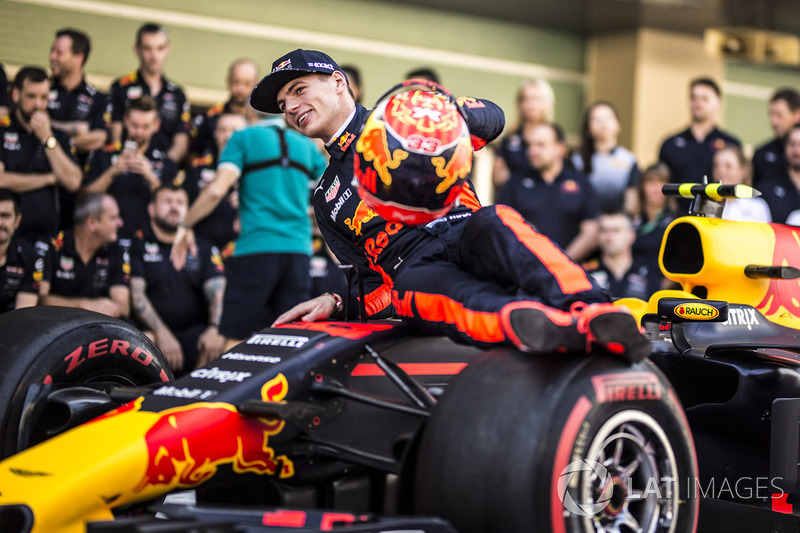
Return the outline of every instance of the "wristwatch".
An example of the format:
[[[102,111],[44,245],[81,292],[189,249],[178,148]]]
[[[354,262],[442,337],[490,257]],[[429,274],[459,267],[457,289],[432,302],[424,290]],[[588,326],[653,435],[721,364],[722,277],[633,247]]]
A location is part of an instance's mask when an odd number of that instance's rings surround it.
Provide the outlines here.
[[[337,294],[331,292],[327,292],[323,294],[329,296],[330,296],[334,299],[335,303],[334,305],[334,309],[330,316],[333,317],[337,315],[342,311],[343,305],[342,298]]]
[[[50,135],[45,141],[45,145],[47,149],[53,150],[54,149],[58,146],[58,142],[55,136],[54,135]]]

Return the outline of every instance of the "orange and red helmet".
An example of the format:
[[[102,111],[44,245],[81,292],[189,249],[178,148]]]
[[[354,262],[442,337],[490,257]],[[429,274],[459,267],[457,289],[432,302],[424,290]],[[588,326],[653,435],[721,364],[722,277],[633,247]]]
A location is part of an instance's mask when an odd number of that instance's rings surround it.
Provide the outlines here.
[[[410,224],[423,224],[442,216],[453,206],[470,174],[472,161],[472,149],[468,127],[453,97],[438,85],[423,80],[410,80],[388,92],[378,103],[368,117],[364,128],[355,143],[354,182],[360,195],[367,205],[385,219]]]

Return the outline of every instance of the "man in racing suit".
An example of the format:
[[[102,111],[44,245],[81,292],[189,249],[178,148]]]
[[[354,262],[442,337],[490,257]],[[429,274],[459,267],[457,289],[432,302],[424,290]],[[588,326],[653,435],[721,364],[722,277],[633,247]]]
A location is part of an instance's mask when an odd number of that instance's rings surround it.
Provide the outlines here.
[[[253,91],[250,103],[258,110],[285,114],[287,123],[305,135],[325,141],[331,160],[312,197],[318,224],[332,251],[343,264],[353,264],[362,277],[365,290],[363,304],[369,317],[388,316],[392,307],[404,320],[430,332],[448,335],[456,341],[479,345],[512,344],[526,352],[583,351],[595,346],[636,361],[646,356],[650,348],[631,315],[609,304],[609,296],[555,244],[538,232],[515,211],[502,205],[482,207],[469,183],[447,215],[426,225],[412,226],[379,217],[360,198],[353,185],[354,143],[370,113],[354,101],[345,75],[328,55],[317,51],[295,50],[274,61],[272,70]],[[468,124],[474,149],[478,149],[501,134],[505,122],[502,110],[490,101],[459,97],[458,102]],[[277,318],[276,325],[300,318],[306,322],[336,315],[341,307],[341,296],[327,294],[300,304]]]

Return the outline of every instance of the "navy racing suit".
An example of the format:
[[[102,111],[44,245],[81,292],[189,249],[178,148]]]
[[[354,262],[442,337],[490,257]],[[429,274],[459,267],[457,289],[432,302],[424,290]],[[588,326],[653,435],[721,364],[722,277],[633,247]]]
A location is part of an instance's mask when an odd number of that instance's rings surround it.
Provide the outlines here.
[[[499,313],[503,306],[521,300],[536,300],[560,309],[568,309],[573,302],[607,302],[610,298],[581,267],[570,260],[558,246],[536,230],[515,211],[507,206],[482,207],[470,183],[466,184],[454,207],[443,217],[425,225],[408,225],[383,219],[362,201],[353,183],[354,144],[370,112],[357,103],[355,113],[341,134],[326,147],[331,160],[312,197],[319,227],[331,250],[343,264],[352,264],[363,279],[365,308],[368,316],[375,318],[388,317],[393,310],[406,321],[429,332],[446,335],[459,342],[480,345],[510,343],[500,327]],[[461,97],[458,101],[469,127],[473,148],[478,149],[498,136],[504,127],[504,115],[499,107],[489,101]]]

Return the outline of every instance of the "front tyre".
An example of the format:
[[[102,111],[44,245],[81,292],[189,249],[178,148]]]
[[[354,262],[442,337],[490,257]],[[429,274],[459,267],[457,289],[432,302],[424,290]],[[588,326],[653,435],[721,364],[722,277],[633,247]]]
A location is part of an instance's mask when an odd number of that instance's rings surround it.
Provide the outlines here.
[[[31,393],[37,386],[48,386],[55,391],[71,386],[89,385],[98,388],[117,386],[133,387],[172,380],[173,375],[165,359],[156,346],[141,332],[126,322],[96,313],[79,309],[46,306],[20,309],[0,315],[0,457],[7,457],[52,435],[61,429],[63,421],[50,410],[36,408],[47,403],[47,398],[32,399]]]
[[[648,362],[631,365],[612,358],[565,355],[533,356],[501,349],[477,357],[456,379],[441,400],[423,434],[415,480],[416,511],[441,516],[451,521],[460,533],[509,531],[685,533],[694,531],[698,502],[693,490],[697,472],[693,444],[683,412],[667,380]]]

